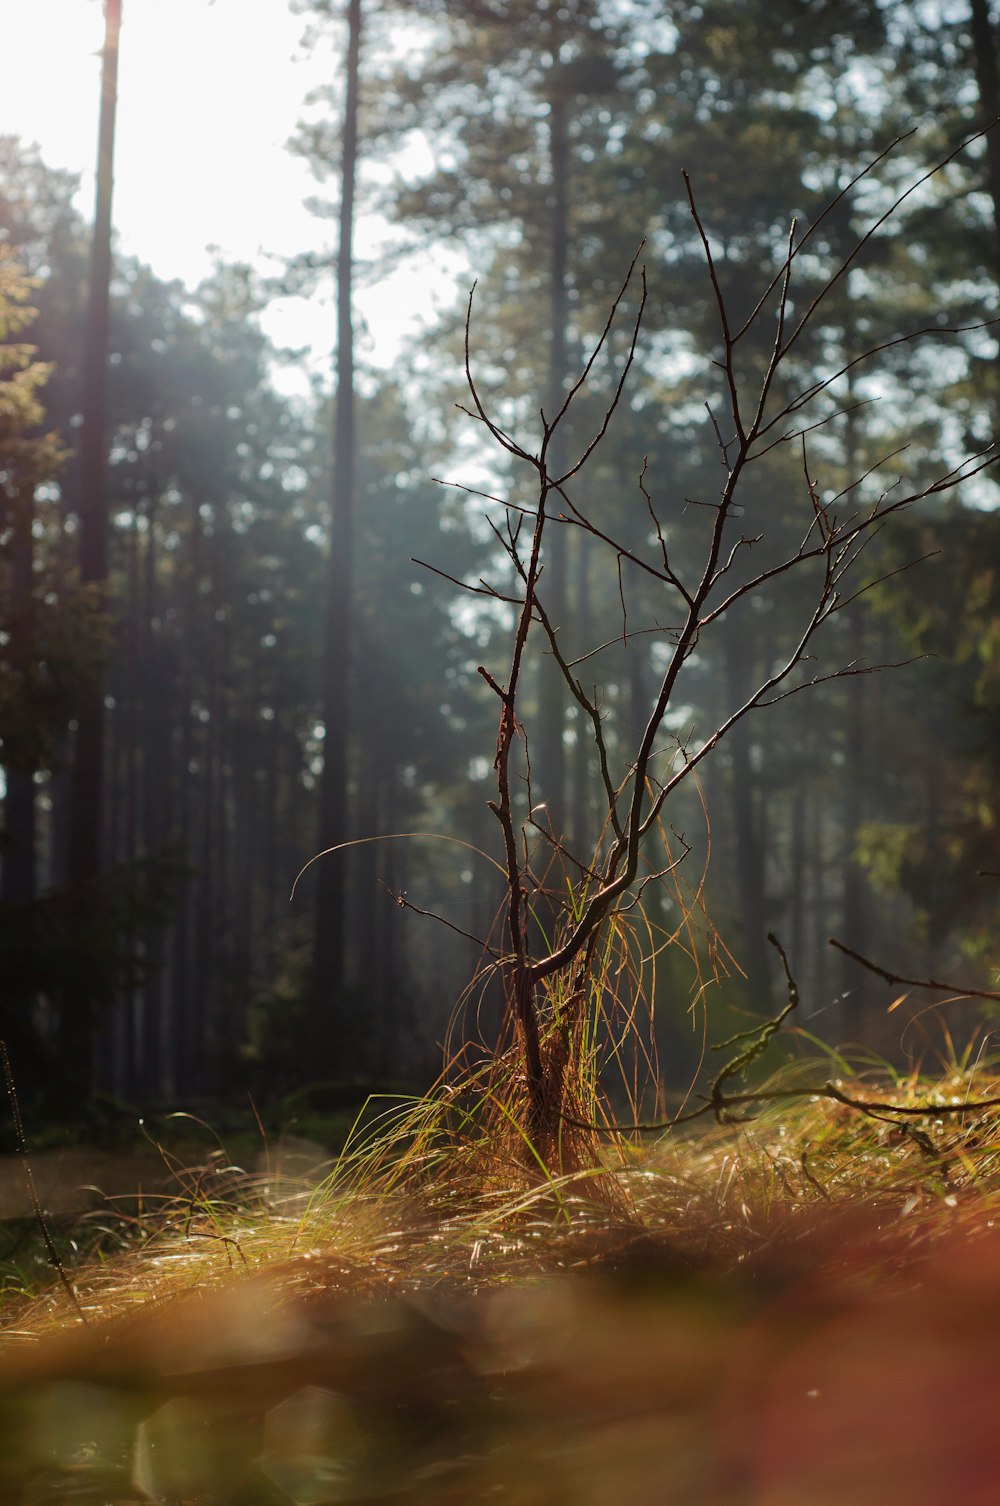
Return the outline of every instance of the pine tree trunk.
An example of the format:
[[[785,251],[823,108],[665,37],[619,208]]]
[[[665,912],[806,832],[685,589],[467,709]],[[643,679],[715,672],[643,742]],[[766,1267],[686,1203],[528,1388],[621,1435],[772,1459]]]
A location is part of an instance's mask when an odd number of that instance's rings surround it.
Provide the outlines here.
[[[5,792],[3,805],[4,821],[4,844],[0,866],[0,896],[4,901],[30,903],[36,896],[36,794],[33,770],[8,766],[4,768]],[[33,532],[34,510],[32,496],[20,497],[11,515],[11,595],[23,614],[24,625],[20,634],[21,642],[14,639],[11,644],[12,655],[33,653],[31,622],[34,594],[34,553]]]
[[[37,813],[35,777],[31,769],[7,766],[4,770],[5,792],[3,802],[3,845],[0,860],[0,901],[6,905],[29,906],[37,896]],[[24,607],[23,645],[12,641],[12,653],[17,654],[22,646],[27,655],[33,653],[30,626],[33,596],[33,504],[30,496],[20,499],[12,520],[11,581],[13,599]],[[0,1029],[9,1048],[16,1075],[20,1068],[37,1067],[31,1018],[33,1000],[0,973]],[[28,1071],[23,1071],[20,1081],[28,1082]]]
[[[192,797],[192,764],[195,752],[193,716],[194,674],[201,536],[197,499],[191,509],[189,555],[187,563],[177,686],[178,752],[178,790],[173,833],[184,860],[190,863],[194,854],[195,803]],[[186,878],[180,896],[172,942],[171,976],[174,1037],[175,1082],[178,1094],[188,1096],[196,1091],[198,1058],[196,1040],[196,1024],[199,1014],[193,994],[192,942],[195,931],[195,879]]]
[[[806,866],[810,880],[807,912],[808,938],[804,986],[811,994],[817,1008],[823,1008],[835,995],[835,985],[830,985],[827,938],[830,933],[828,899],[826,879],[827,861],[823,806],[819,798],[808,802],[805,836]],[[845,1022],[842,1015],[836,1022],[836,1028],[842,1032]]]
[[[207,682],[205,688],[206,719],[202,730],[203,770],[200,845],[198,864],[199,881],[195,1000],[199,1022],[202,1079],[210,1092],[218,1091],[218,1067],[221,1055],[219,979],[220,947],[219,924],[219,886],[218,809],[224,797],[222,769],[219,625],[215,616],[219,603],[218,582],[217,536],[208,541],[210,587],[206,631],[207,659]]]
[[[852,948],[866,955],[868,949],[868,895],[864,873],[854,854],[866,809],[865,799],[870,761],[868,747],[868,679],[864,675],[848,683],[843,774],[843,819],[844,839],[841,938]],[[853,1035],[859,1034],[872,992],[855,962],[843,955],[840,980],[847,1030]],[[850,478],[860,473],[861,467],[857,437],[853,387],[849,380],[845,422],[845,474]],[[867,647],[863,604],[856,602],[847,608],[849,643],[847,661],[860,664],[865,658]]]
[[[805,795],[800,781],[794,789],[791,808],[790,833],[789,955],[794,966],[798,966],[806,960],[806,935],[804,905],[806,874],[805,849]]]
[[[127,598],[122,615],[122,629],[124,640],[122,690],[113,718],[113,742],[117,755],[110,760],[114,793],[108,855],[111,862],[134,863],[138,852],[139,760],[140,645],[142,608],[139,581],[139,551],[138,514],[136,510],[126,540],[126,568]],[[136,1018],[140,1003],[134,995],[119,999],[114,1015],[116,1046],[116,1091],[127,1099],[136,1099],[140,1085],[137,1053]],[[138,935],[132,932],[122,940],[133,955],[138,947]]]
[[[589,757],[592,749],[591,728],[582,710],[578,707],[575,725],[576,739],[573,752],[572,803],[572,851],[582,862],[592,862],[595,836],[590,819]],[[574,580],[575,590],[574,619],[584,631],[588,627],[591,613],[589,568],[590,552],[587,546],[589,541],[581,537],[576,540]]]
[[[766,940],[767,923],[764,890],[764,861],[763,838],[757,811],[757,778],[751,762],[751,742],[748,722],[745,717],[729,734],[732,781],[733,834],[735,841],[735,862],[743,927],[742,952],[751,990],[758,998],[767,999],[769,973]],[[747,699],[753,668],[753,652],[748,640],[750,629],[745,616],[741,619],[731,610],[724,619],[724,642],[727,685],[730,705],[736,707]]]
[[[263,802],[264,811],[262,845],[263,879],[263,923],[266,935],[270,937],[275,921],[278,885],[281,880],[278,857],[278,830],[281,781],[281,745],[279,712],[275,697],[271,704],[272,718],[268,725],[264,771]]]
[[[140,661],[143,671],[143,690],[141,706],[141,776],[140,799],[143,856],[147,861],[154,859],[163,844],[163,809],[169,790],[166,750],[169,745],[171,688],[161,656],[157,652],[154,625],[157,614],[156,587],[156,542],[157,498],[151,493],[148,503],[143,588],[142,631]],[[165,1069],[166,1051],[162,969],[164,942],[161,926],[148,921],[142,929],[140,941],[145,974],[140,991],[146,1052],[143,1076],[144,1092],[155,1101],[161,1101],[166,1094]]]
[[[348,750],[353,634],[353,547],[356,473],[353,325],[352,321],[354,197],[358,150],[358,103],[361,27],[361,0],[349,0],[345,109],[343,130],[337,278],[338,330],[334,427],[330,550],[323,661],[323,723],[325,731],[318,839],[320,852],[348,839]],[[341,852],[321,860],[317,871],[312,1036],[314,1070],[318,1076],[348,1073],[354,1033],[347,1017],[345,994],[347,933],[345,920],[348,872],[347,854]]]
[[[998,63],[998,37],[990,12],[988,0],[970,0],[970,30],[973,47],[975,75],[980,101],[980,116],[984,124],[993,123],[986,136],[988,175],[988,189],[992,203],[995,235],[994,244],[994,267],[997,280],[1000,286],[1000,125],[995,123],[1000,115],[1000,67]]]
[[[114,138],[117,101],[118,44],[123,0],[106,0],[96,203],[87,316],[82,364],[82,424],[80,454],[80,568],[83,581],[103,591],[107,583],[109,529],[107,491],[106,378],[109,331]],[[104,684],[97,684],[80,711],[76,738],[69,839],[69,878],[74,885],[92,885],[101,872],[101,817],[104,788]],[[84,977],[63,1003],[60,1035],[67,1094],[78,1102],[87,1098],[92,1084],[92,1048],[96,1002],[91,981]]]
[[[401,914],[384,898],[380,908],[380,991],[383,1002],[383,1038],[379,1064],[384,1075],[398,1075],[400,1070],[401,1014],[399,993],[403,971],[400,957],[403,931]],[[406,861],[399,842],[387,842],[382,857],[384,883],[395,895],[402,887],[401,864]],[[391,832],[398,830],[396,771],[391,769],[383,787],[382,806],[384,830]]]
[[[549,108],[547,122],[550,171],[550,241],[549,300],[550,335],[546,417],[551,423],[562,405],[567,383],[569,295],[568,265],[570,148],[568,102],[562,89],[559,48],[556,44],[552,50]],[[540,819],[558,840],[567,835],[567,762],[564,740],[566,689],[555,658],[548,654],[542,659],[539,677],[539,736],[533,764],[532,798],[545,803],[546,811]],[[551,520],[565,509],[559,496],[554,492],[549,496],[542,595],[550,622],[557,634],[568,627],[567,527]],[[557,479],[565,468],[567,451],[563,426],[559,427],[548,450],[548,474]],[[551,876],[556,889],[561,891],[558,856]]]
[[[355,996],[364,1000],[364,1010],[367,1022],[366,1039],[358,1042],[352,1071],[365,1076],[380,1056],[382,1039],[385,1033],[384,1004],[379,988],[379,922],[386,899],[378,884],[380,857],[377,843],[366,843],[357,849],[354,870],[355,920],[351,927],[356,953]],[[379,833],[379,789],[381,782],[380,766],[386,750],[376,746],[359,782],[357,805],[358,836],[373,836]]]

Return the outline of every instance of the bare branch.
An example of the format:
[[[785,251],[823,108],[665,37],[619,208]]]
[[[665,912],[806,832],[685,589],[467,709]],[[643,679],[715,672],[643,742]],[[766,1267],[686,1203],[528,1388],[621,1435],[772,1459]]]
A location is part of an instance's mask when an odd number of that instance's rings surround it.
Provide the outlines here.
[[[609,648],[616,646],[622,643],[621,637],[617,635],[613,638],[605,641],[588,651],[567,662],[568,669],[573,669],[595,657]],[[664,629],[657,623],[652,627],[632,630],[630,636],[634,638],[645,635],[667,635],[671,630]]]
[[[895,347],[911,343],[921,338],[933,335],[954,335],[972,332],[992,327],[1000,321],[1000,315],[995,318],[968,325],[954,326],[927,326],[880,343],[867,349],[787,402],[780,411],[766,423],[761,423],[756,432],[757,437],[767,434],[774,426],[801,409],[842,377],[873,357]]]
[[[605,437],[612,418],[619,405],[630,370],[634,361],[638,339],[647,299],[647,285],[644,267],[641,271],[641,297],[639,307],[634,320],[630,348],[612,398],[606,409],[602,424],[577,461],[551,484],[556,488],[560,488],[583,468]],[[566,400],[555,422],[563,417],[572,397],[580,384]],[[551,435],[554,424],[549,428],[547,438]]]
[[[717,1117],[730,1109],[757,1104],[826,1099],[836,1102],[870,1117],[934,1118],[958,1116],[1000,1107],[1000,1097],[964,1100],[960,1103],[926,1102],[922,1104],[901,1104],[886,1100],[862,1098],[848,1094],[834,1082],[787,1088],[763,1086],[755,1091],[723,1095],[717,1100],[710,1099],[699,1107],[670,1119],[622,1124],[617,1122],[599,1123],[563,1115],[564,1122],[603,1133],[663,1133],[713,1114]]]
[[[579,680],[572,675],[570,667],[562,655],[556,634],[547,615],[541,606],[537,605],[538,618],[548,638],[551,651],[570,691],[582,711],[589,717],[593,730],[594,742],[598,752],[602,779],[608,804],[609,818],[617,837],[621,838],[622,830],[617,809],[617,802],[619,791],[615,789],[611,778],[599,709],[586,695]]]
[[[570,516],[561,515],[550,520],[555,523],[564,523],[578,528],[602,542],[645,573],[670,585],[677,590],[690,606],[691,597],[669,566],[663,571],[648,562],[601,529],[579,510],[561,486],[553,488],[563,498],[570,510]]]
[[[838,601],[835,611],[842,611],[874,588],[895,577],[902,574],[919,565],[942,554],[943,550],[931,550],[908,561],[895,569],[885,572],[863,585],[851,595]],[[922,659],[930,656],[922,654],[915,657]]]
[[[820,227],[861,181],[867,177],[903,143],[915,134],[919,127],[914,126],[898,136],[881,152],[864,166],[824,207],[820,214],[804,233],[798,244],[789,250],[785,260],[769,283],[734,339],[739,340],[756,321],[771,294],[787,276],[789,263],[801,253]]]
[[[505,499],[496,495],[471,486],[465,483],[450,481],[433,475],[429,478],[437,484],[449,489],[457,490],[468,496],[491,502],[503,507],[516,505],[510,503]]]
[[[381,887],[399,909],[408,910],[422,917],[432,919],[479,947],[483,953],[490,956],[496,961],[500,960],[501,954],[486,941],[472,933],[465,931],[437,912],[422,908],[411,902],[404,891],[395,891],[380,877],[378,881]]]
[[[531,462],[533,458],[490,419],[482,403],[472,374],[470,345],[472,309],[476,283],[474,283],[469,293],[465,325],[465,368],[468,386],[475,405],[474,413],[459,404],[455,405],[470,417],[477,418],[485,425],[489,433],[500,446],[516,458]]]
[[[853,676],[874,674],[887,670],[900,669],[929,657],[923,653],[900,661],[871,664],[859,664],[854,661],[833,671],[817,675],[788,688],[776,695],[758,702],[759,706],[771,706],[803,690],[836,680],[848,678]]]
[[[877,399],[867,398],[858,400],[842,408],[837,408],[814,422],[801,428],[792,430],[775,438],[762,449],[754,450],[749,458],[753,461],[760,460],[765,455],[782,444],[798,439],[827,426],[838,419],[863,408],[874,405]],[[757,432],[758,436],[764,431],[758,427]],[[770,423],[768,429],[774,426]]]
[[[655,530],[661,553],[664,577],[673,584],[684,594],[684,590],[670,566],[666,542],[659,518],[653,506],[652,498],[645,484],[645,478],[648,467],[648,457],[644,456],[642,466],[638,480],[640,491],[646,503],[649,514]]]
[[[803,331],[811,322],[818,308],[845,276],[865,247],[878,231],[917,190],[965,151],[970,144],[979,139],[993,126],[1000,124],[1000,120],[995,120],[986,127],[977,129],[950,152],[914,181],[900,194],[859,239],[854,247],[807,307],[785,345],[786,352],[796,343]],[[893,341],[875,349],[885,349],[900,341]],[[804,238],[798,249],[806,242]]]
[[[645,245],[644,239],[635,252],[625,277],[613,301],[603,329],[586,362],[580,376],[566,394],[562,405],[550,424],[544,425],[550,435],[565,416],[577,394],[586,384],[597,358],[607,342],[620,306],[631,282],[636,265]],[[645,268],[641,272],[643,289],[642,304],[646,303]],[[642,307],[635,323],[641,322]],[[569,480],[570,471],[561,481]],[[634,354],[635,337],[631,348]]]
[[[729,456],[729,445],[724,439],[717,419],[708,400],[704,405],[712,426],[720,453],[722,466],[728,472],[730,467]]]
[[[682,173],[691,213],[702,244],[711,283],[715,297],[724,344],[724,360],[721,364],[726,376],[729,392],[732,416],[740,446],[745,446],[746,436],[740,412],[739,396],[733,364],[733,341],[730,330],[727,306],[722,291],[709,241],[696,204],[689,175],[684,170]],[[726,452],[723,446],[724,457]]]
[[[431,564],[416,557],[410,557],[411,562],[448,581],[452,584],[469,593],[483,595],[512,605],[519,606],[523,605],[523,598],[517,598],[506,595],[480,578],[480,583],[476,585],[466,582]]]
[[[996,1000],[1000,999],[1000,991],[989,991],[929,978],[913,978],[881,967],[844,943],[830,937],[827,943],[854,960],[870,971],[891,984],[902,984],[908,987],[917,988],[959,996]]]

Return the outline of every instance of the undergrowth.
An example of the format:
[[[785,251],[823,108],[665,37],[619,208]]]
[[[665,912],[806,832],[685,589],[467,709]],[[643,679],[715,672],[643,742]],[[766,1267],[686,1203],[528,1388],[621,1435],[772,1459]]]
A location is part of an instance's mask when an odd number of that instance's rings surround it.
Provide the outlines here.
[[[553,1176],[538,1158],[535,1178],[525,1177],[520,1154],[483,1172],[481,1143],[468,1134],[469,1113],[447,1088],[425,1098],[369,1106],[363,1127],[335,1160],[302,1181],[266,1169],[252,1174],[228,1162],[221,1148],[200,1167],[173,1166],[174,1190],[124,1207],[110,1205],[78,1222],[63,1253],[81,1311],[90,1322],[119,1317],[186,1293],[222,1288],[241,1276],[265,1275],[283,1300],[321,1291],[367,1296],[440,1287],[476,1290],[549,1272],[615,1265],[644,1248],[696,1269],[728,1272],[814,1231],[818,1221],[853,1220],[898,1257],[949,1232],[990,1228],[1000,1205],[1000,1143],[997,1108],[955,1113],[963,1103],[1000,1096],[1000,1077],[982,1064],[974,1071],[956,1066],[935,1080],[915,1074],[852,1083],[852,1094],[922,1110],[918,1115],[867,1114],[819,1097],[779,1103],[746,1123],[611,1140],[593,1166]],[[6,1291],[6,1341],[47,1333],[76,1319],[66,1291],[56,1284],[41,1291]],[[761,1101],[816,1076],[816,1065],[800,1062],[760,1086]],[[453,1134],[456,1120],[467,1129],[465,1140]]]
[[[996,1483],[986,1426],[968,1422],[995,1404],[994,1359],[1000,1172],[998,1109],[970,1105],[1000,1097],[1000,1072],[963,1059],[933,1078],[876,1068],[838,1080],[836,1056],[788,1065],[757,1086],[759,1112],[749,1121],[602,1137],[593,1165],[555,1174],[514,1132],[490,1092],[489,1068],[419,1099],[370,1101],[339,1157],[305,1177],[290,1176],[268,1146],[255,1174],[232,1164],[221,1148],[196,1168],[171,1161],[173,1189],[158,1199],[107,1207],[72,1230],[79,1254],[44,1291],[7,1292],[0,1355],[0,1497],[48,1506],[139,1506],[150,1499],[189,1506],[326,1506],[338,1502],[455,1506],[502,1497],[513,1506],[646,1506],[745,1506],[806,1499],[814,1506],[883,1506],[903,1478],[908,1506],[936,1506],[947,1498],[988,1506]],[[820,1079],[855,1102],[897,1105],[865,1111],[828,1096],[781,1097]],[[881,1362],[888,1355],[895,1380],[887,1391]]]
[[[787,998],[773,1015],[709,1047],[706,1000],[735,968],[704,906],[704,875],[693,887],[680,877],[662,833],[677,922],[655,925],[641,902],[607,918],[577,971],[552,974],[539,1007],[539,1043],[559,1109],[535,1125],[526,1120],[522,1041],[492,1042],[477,1030],[479,1005],[495,969],[489,962],[459,1004],[443,1077],[426,1095],[368,1095],[333,1159],[296,1174],[258,1116],[255,1170],[241,1139],[238,1165],[220,1135],[195,1165],[185,1158],[191,1131],[213,1132],[193,1115],[170,1115],[162,1134],[144,1129],[163,1171],[159,1188],[116,1200],[53,1232],[35,1197],[15,1088],[7,1082],[44,1250],[59,1279],[40,1285],[30,1277],[18,1283],[16,1263],[6,1271],[1,1299],[8,1343],[63,1326],[123,1317],[191,1291],[203,1294],[248,1276],[266,1277],[276,1303],[316,1292],[368,1296],[442,1288],[475,1291],[551,1272],[627,1263],[640,1248],[693,1270],[734,1271],[812,1234],[819,1222],[865,1223],[866,1239],[891,1243],[897,1261],[954,1228],[991,1227],[1000,1194],[1000,1075],[982,1047],[958,1054],[946,1034],[938,1075],[896,1071],[881,1059],[846,1058],[797,1031],[798,988],[779,940],[770,938],[784,969]],[[702,1072],[669,1112],[663,1098],[651,1001],[657,997],[657,969],[668,948],[688,959],[693,1026],[703,1034]]]

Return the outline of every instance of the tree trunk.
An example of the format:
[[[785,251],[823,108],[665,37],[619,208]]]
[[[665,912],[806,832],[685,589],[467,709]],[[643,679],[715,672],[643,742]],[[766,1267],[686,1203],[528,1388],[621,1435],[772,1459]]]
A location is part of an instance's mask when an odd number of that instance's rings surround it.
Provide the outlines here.
[[[107,835],[106,855],[111,863],[133,864],[138,851],[138,825],[139,749],[138,728],[141,662],[141,604],[139,584],[139,509],[136,505],[126,539],[126,599],[121,616],[119,639],[120,671],[108,750],[108,765],[114,793]],[[136,1020],[137,1000],[129,994],[119,1000],[113,1016],[114,1090],[125,1099],[137,1098]],[[133,954],[138,947],[138,937],[132,926],[123,942]]]
[[[355,995],[365,1000],[365,1012],[368,1023],[365,1041],[357,1041],[351,1070],[363,1076],[380,1057],[384,1032],[384,1003],[379,990],[379,924],[386,898],[379,885],[380,856],[377,843],[369,842],[356,849],[356,862],[353,869],[354,885],[354,919],[351,926],[355,954],[354,967]],[[358,835],[366,837],[375,836],[380,832],[379,789],[382,781],[381,766],[385,749],[375,747],[370,758],[364,757],[365,769],[359,783],[357,802]]]
[[[37,893],[37,820],[36,787],[32,769],[7,766],[4,770],[5,791],[3,803],[3,845],[0,860],[0,899],[5,905],[30,906]],[[11,642],[12,653],[33,654],[31,619],[33,607],[33,503],[30,494],[20,498],[12,516],[11,573],[12,596],[24,613],[23,643]],[[39,1065],[31,1017],[34,999],[0,975],[0,1028],[11,1052],[15,1073],[26,1083],[38,1075]]]
[[[805,843],[805,797],[800,781],[795,787],[792,798],[790,824],[790,839],[789,954],[794,966],[804,965],[806,958],[806,935],[804,901],[806,878]]]
[[[848,684],[843,775],[843,822],[844,836],[842,908],[842,937],[849,946],[865,955],[868,950],[868,925],[869,897],[864,873],[854,854],[866,812],[866,793],[870,763],[868,744],[869,708],[869,681],[862,675]],[[861,1030],[872,992],[854,961],[844,955],[841,959],[841,989],[844,1000],[844,1019],[848,1032],[855,1037]],[[850,479],[862,472],[858,442],[854,387],[849,374],[845,421],[845,475]],[[847,608],[848,661],[861,663],[866,656],[866,636],[863,604],[857,601]],[[844,361],[849,360],[850,339],[844,338]],[[851,291],[849,275],[844,286],[849,300]],[[849,334],[852,322],[849,311],[845,334]]]
[[[803,992],[807,998],[810,992],[816,1009],[823,1009],[835,997],[835,986],[830,984],[827,939],[830,933],[829,917],[830,909],[826,878],[828,868],[824,809],[821,798],[814,798],[808,802],[805,835],[806,867],[810,878],[809,901],[806,912],[808,937],[806,950],[807,964],[804,969]],[[841,1032],[845,1027],[842,1010],[836,1026]]]
[[[80,566],[82,579],[104,593],[108,571],[108,529],[106,405],[106,377],[109,331],[114,136],[117,100],[118,46],[123,0],[106,0],[96,202],[87,315],[82,362],[82,425],[80,451]],[[69,839],[69,878],[73,885],[92,885],[101,871],[101,818],[104,778],[104,687],[98,682],[80,711],[76,738]],[[61,1044],[68,1092],[79,1102],[89,1096],[92,1080],[92,1046],[96,1001],[91,981],[85,978],[62,1003]]]
[[[358,149],[358,103],[362,0],[349,0],[345,107],[343,129],[337,277],[338,340],[337,344],[329,571],[324,644],[323,722],[325,731],[318,842],[320,852],[348,839],[348,755],[353,624],[353,546],[355,494],[355,410],[352,308],[354,199]],[[317,867],[312,1038],[314,1071],[319,1075],[349,1071],[351,1064],[343,1059],[352,1044],[344,994],[345,978],[347,867],[343,851],[321,860]]]
[[[980,115],[984,124],[997,121],[1000,116],[1000,73],[996,30],[990,15],[988,0],[970,0],[970,28],[973,47],[975,75],[980,101]],[[994,253],[994,273],[1000,285],[1000,125],[993,124],[986,134],[988,173],[988,189],[992,202],[995,232]]]
[[[993,123],[986,135],[987,163],[987,185],[992,205],[994,227],[992,269],[996,284],[1000,289],[1000,124],[996,124],[1000,115],[1000,67],[998,63],[998,40],[997,31],[990,14],[989,0],[970,0],[970,29],[973,48],[975,74],[980,104],[980,119],[984,125]],[[1000,364],[1000,341],[997,342],[996,360]]]
[[[568,269],[570,148],[568,103],[562,85],[559,46],[552,48],[548,119],[548,145],[551,179],[549,297],[550,335],[546,417],[550,423],[561,408],[567,384],[569,295]],[[540,701],[537,758],[533,765],[532,797],[546,805],[543,823],[558,840],[568,835],[566,801],[567,763],[564,739],[566,688],[556,660],[548,653],[542,660],[539,678]],[[553,629],[558,633],[567,627],[567,527],[550,520],[564,509],[560,497],[553,492],[548,499],[549,522],[545,535],[545,554],[542,598]],[[558,477],[565,468],[567,451],[563,426],[559,427],[547,454],[549,476]],[[555,888],[560,889],[558,856],[554,865]]]
[[[595,833],[591,825],[589,760],[592,747],[590,722],[578,706],[575,724],[576,738],[573,752],[572,803],[572,851],[581,861],[590,862],[594,859]],[[575,540],[576,553],[574,575],[575,593],[574,620],[586,631],[591,617],[588,540],[580,537]],[[630,661],[630,672],[636,666]]]
[[[195,803],[192,798],[192,764],[195,754],[193,707],[201,547],[201,529],[197,497],[191,505],[190,536],[185,585],[177,683],[178,753],[178,786],[174,833],[181,857],[190,864],[194,855]],[[173,999],[175,1077],[178,1094],[191,1096],[196,1089],[199,1060],[197,1032],[200,1013],[194,1001],[192,944],[196,926],[196,880],[187,876],[181,889],[173,938],[171,972]]]
[[[748,721],[745,717],[729,734],[732,777],[733,828],[739,901],[743,924],[743,955],[752,993],[762,1000],[767,999],[769,973],[766,940],[767,923],[764,890],[764,858],[762,833],[757,815],[756,778],[750,757],[751,741]],[[747,700],[753,667],[753,655],[748,641],[750,627],[745,617],[732,610],[724,618],[724,639],[727,686],[730,706],[734,708]]]
[[[383,1037],[379,1068],[386,1077],[400,1074],[401,1016],[399,995],[403,970],[400,959],[402,931],[400,912],[388,903],[388,896],[382,895],[379,908],[381,937],[380,948],[380,989],[382,1000]],[[402,887],[400,874],[405,855],[400,850],[402,843],[387,842],[382,853],[383,879],[390,891],[397,894]],[[388,772],[383,786],[382,815],[385,831],[392,832],[398,830],[396,769],[392,768]]]
[[[7,766],[4,770],[5,782],[4,811],[4,843],[0,873],[0,896],[4,901],[29,903],[35,898],[37,882],[36,865],[36,798],[33,770]],[[13,598],[23,613],[23,625],[20,642],[11,641],[12,655],[31,655],[34,651],[31,623],[33,614],[34,588],[33,500],[30,494],[19,498],[11,516],[11,585]]]
[[[169,749],[172,687],[164,658],[157,651],[154,624],[157,615],[156,560],[157,494],[154,486],[146,508],[147,526],[144,557],[140,663],[143,670],[143,689],[141,705],[141,778],[140,801],[143,857],[148,861],[155,858],[163,844],[165,805],[169,797]],[[164,939],[161,925],[147,919],[138,938],[145,975],[142,983],[141,998],[146,1054],[143,1077],[145,1093],[155,1101],[171,1097],[165,1074],[167,1059],[162,966],[164,954]]]
[[[225,797],[221,727],[221,675],[222,653],[219,640],[220,628],[216,613],[221,603],[219,588],[218,529],[206,540],[210,586],[205,633],[206,677],[203,690],[206,713],[201,735],[202,783],[198,868],[198,885],[194,996],[199,1016],[200,1081],[212,1093],[219,1091],[217,1075],[222,1046],[220,1031],[220,888],[221,854],[218,842],[218,810]]]

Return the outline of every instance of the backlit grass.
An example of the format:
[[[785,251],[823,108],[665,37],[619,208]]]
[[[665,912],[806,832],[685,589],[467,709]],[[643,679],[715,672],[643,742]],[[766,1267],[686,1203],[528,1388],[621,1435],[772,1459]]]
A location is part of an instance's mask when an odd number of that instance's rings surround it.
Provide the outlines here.
[[[905,1497],[910,1506],[993,1501],[994,1320],[1000,1317],[1000,1242],[992,1233],[1000,1191],[996,1110],[934,1111],[1000,1093],[1000,1078],[956,1069],[939,1078],[851,1082],[851,1094],[928,1107],[911,1121],[873,1118],[824,1099],[785,1102],[745,1124],[607,1141],[600,1166],[554,1177],[520,1155],[489,1167],[466,1118],[445,1096],[388,1104],[332,1164],[298,1180],[272,1166],[250,1175],[217,1154],[199,1168],[175,1167],[174,1188],[158,1202],[102,1211],[75,1231],[81,1258],[67,1268],[85,1324],[59,1284],[7,1297],[0,1363],[0,1498],[33,1502],[253,1506],[381,1501],[436,1506],[502,1499],[520,1506],[635,1506],[697,1502],[702,1506],[874,1506]]]
[[[598,1167],[553,1177],[522,1157],[484,1169],[482,1144],[448,1137],[453,1107],[437,1098],[387,1103],[339,1157],[301,1181],[267,1169],[252,1174],[228,1163],[221,1148],[201,1167],[174,1167],[174,1189],[121,1212],[110,1206],[80,1222],[67,1257],[74,1289],[87,1317],[96,1322],[255,1274],[267,1274],[290,1298],[317,1289],[365,1294],[444,1283],[471,1288],[617,1259],[640,1241],[660,1241],[691,1263],[728,1270],[825,1217],[861,1215],[898,1250],[961,1228],[989,1227],[1000,1195],[1000,1144],[997,1109],[943,1115],[934,1110],[1000,1095],[1000,1077],[956,1070],[941,1078],[851,1082],[853,1096],[927,1108],[918,1118],[869,1117],[838,1103],[809,1098],[765,1108],[747,1124],[609,1139]],[[75,1320],[65,1294],[55,1283],[40,1293],[7,1291],[8,1336],[45,1333]],[[822,1077],[813,1067],[800,1064],[771,1082],[775,1088]],[[607,1183],[618,1191],[609,1203]]]

